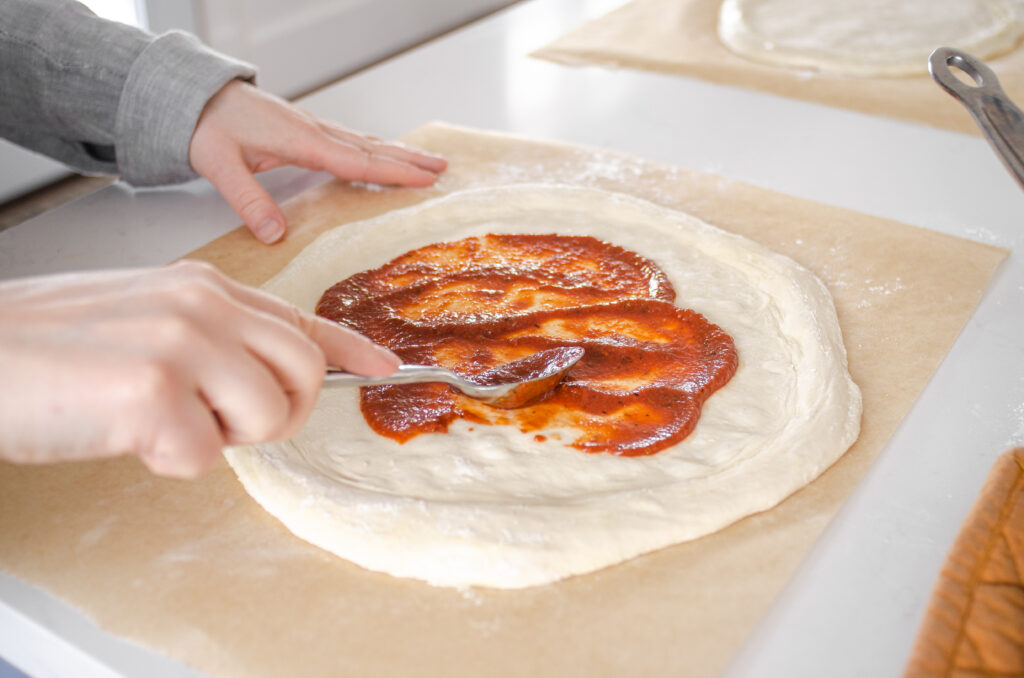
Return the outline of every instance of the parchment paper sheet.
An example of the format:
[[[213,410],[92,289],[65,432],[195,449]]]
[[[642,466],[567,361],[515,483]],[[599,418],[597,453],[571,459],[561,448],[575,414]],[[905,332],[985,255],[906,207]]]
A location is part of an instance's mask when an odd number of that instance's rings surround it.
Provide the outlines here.
[[[926,124],[935,127],[974,134],[981,134],[964,107],[946,93],[927,75],[896,78],[864,78],[836,76],[761,64],[738,56],[722,45],[717,36],[717,17],[721,0],[633,0],[623,6],[568,33],[535,52],[531,56],[571,65],[600,65],[641,69],[695,77],[716,83],[749,88],[788,97]],[[1004,90],[1015,101],[1024,102],[1024,49],[1019,47],[1009,53],[986,61],[996,74]]]
[[[864,395],[863,433],[853,448],[818,480],[775,508],[698,541],[668,548],[608,569],[547,586],[517,591],[442,589],[366,571],[297,540],[245,494],[226,464],[196,482],[153,478],[133,459],[39,467],[0,466],[0,568],[71,602],[114,633],[128,636],[219,677],[340,676],[714,676],[725,666],[902,419],[968,319],[1005,252],[992,247],[608,151],[512,138],[434,124],[411,132],[406,141],[446,155],[452,164],[435,189],[381,190],[330,183],[303,194],[286,207],[292,228],[285,242],[267,249],[240,229],[195,252],[246,283],[264,282],[323,229],[465,187],[531,181],[572,183],[626,192],[681,210],[759,241],[815,270],[834,294],[850,357],[851,370]]]

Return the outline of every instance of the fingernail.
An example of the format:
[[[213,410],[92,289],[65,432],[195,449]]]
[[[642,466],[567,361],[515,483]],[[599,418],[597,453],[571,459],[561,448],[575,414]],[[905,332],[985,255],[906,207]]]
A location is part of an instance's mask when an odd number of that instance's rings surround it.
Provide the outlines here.
[[[263,242],[267,244],[274,243],[282,237],[285,231],[284,225],[276,219],[271,218],[265,220],[258,225],[256,229],[256,236]]]
[[[373,347],[380,357],[394,364],[401,364],[402,360],[392,351],[382,346],[373,343]]]
[[[404,362],[395,353],[383,346],[373,343],[369,343],[372,349],[384,363],[386,363],[391,372]]]
[[[432,162],[434,166],[442,170],[447,167],[447,159],[443,156],[430,153],[424,153],[425,157]]]

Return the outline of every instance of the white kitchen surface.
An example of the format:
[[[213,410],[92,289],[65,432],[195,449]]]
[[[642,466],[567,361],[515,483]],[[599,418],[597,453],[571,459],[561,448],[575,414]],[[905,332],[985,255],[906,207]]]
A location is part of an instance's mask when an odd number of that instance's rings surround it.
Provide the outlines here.
[[[1024,195],[982,139],[679,77],[604,68],[570,68],[528,58],[526,54],[586,20],[616,7],[622,0],[529,0],[321,91],[301,102],[315,113],[385,137],[396,137],[426,122],[436,120],[623,151],[748,182],[794,195],[1013,249],[1024,245]],[[817,677],[892,676],[901,673],[941,562],[997,454],[1024,441],[1024,265],[1015,252],[1001,268],[969,324],[911,412],[727,672],[730,678],[758,676]],[[208,185],[198,182],[181,188],[141,192],[118,185],[0,233],[0,278],[74,269],[163,264],[234,228],[239,222]],[[113,638],[47,594],[0,574],[0,654],[37,676],[196,676],[178,663]],[[272,192],[282,200],[324,178],[296,170],[279,170],[265,179]]]

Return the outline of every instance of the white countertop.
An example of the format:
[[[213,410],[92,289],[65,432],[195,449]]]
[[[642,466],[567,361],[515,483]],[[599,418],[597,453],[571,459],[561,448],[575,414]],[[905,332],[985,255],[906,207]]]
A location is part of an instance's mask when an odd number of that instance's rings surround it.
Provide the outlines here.
[[[572,68],[528,58],[526,54],[572,28],[621,4],[621,0],[529,0],[309,96],[301,103],[316,114],[389,139],[434,120],[612,149],[756,184],[770,189],[1012,249],[1024,244],[1024,194],[982,139],[675,76],[599,68]],[[727,672],[728,676],[844,677],[897,675],[902,671],[938,570],[996,455],[1024,441],[1024,264],[1015,253],[1000,269],[977,311],[913,409]],[[167,263],[237,226],[238,220],[207,184],[196,182],[181,188],[139,192],[117,185],[0,233],[0,278],[74,269]],[[0,574],[0,654],[40,675],[100,676],[196,676],[178,663],[115,639],[48,594]],[[296,170],[275,170],[264,181],[278,199],[288,198],[325,177]]]

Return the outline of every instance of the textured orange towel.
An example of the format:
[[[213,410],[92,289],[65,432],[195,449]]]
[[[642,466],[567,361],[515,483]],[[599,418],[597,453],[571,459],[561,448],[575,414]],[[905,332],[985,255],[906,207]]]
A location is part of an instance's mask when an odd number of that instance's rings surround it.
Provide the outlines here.
[[[942,677],[1024,677],[1024,447],[1006,452],[998,458],[942,569],[905,673],[906,678]]]

